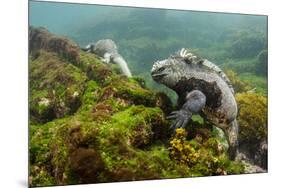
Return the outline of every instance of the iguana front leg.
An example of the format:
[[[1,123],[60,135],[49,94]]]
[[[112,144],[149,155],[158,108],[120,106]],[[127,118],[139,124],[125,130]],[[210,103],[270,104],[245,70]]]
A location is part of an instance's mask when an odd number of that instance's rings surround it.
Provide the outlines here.
[[[105,53],[103,56],[103,58],[101,58],[101,61],[105,63],[110,63],[111,58],[111,54],[109,53]]]
[[[178,128],[185,128],[187,124],[191,118],[193,114],[196,114],[200,112],[205,105],[206,103],[206,97],[201,91],[197,90],[192,90],[194,91],[189,92],[186,97],[186,101],[182,107],[179,111],[175,111],[170,114],[167,118],[168,119],[175,119],[175,121],[170,128],[174,130],[174,131]]]

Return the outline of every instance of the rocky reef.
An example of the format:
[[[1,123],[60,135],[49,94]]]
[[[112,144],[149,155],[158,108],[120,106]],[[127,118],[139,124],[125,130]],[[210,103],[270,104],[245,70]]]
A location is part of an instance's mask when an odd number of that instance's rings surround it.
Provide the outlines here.
[[[173,137],[169,131],[170,122],[165,119],[166,115],[174,108],[169,98],[163,93],[146,88],[144,80],[138,77],[127,78],[120,73],[120,69],[115,65],[102,63],[97,56],[82,51],[72,42],[66,38],[58,37],[41,28],[30,28],[29,44],[30,48],[29,77],[29,132],[30,136],[29,149],[30,170],[29,179],[30,186],[41,186],[126,181],[173,178],[217,175],[238,174],[245,173],[244,164],[238,161],[232,161],[228,159],[224,138],[219,131],[199,117],[193,117],[188,130],[178,129]],[[248,128],[252,120],[248,121],[246,116],[248,112],[246,108],[241,114],[240,121],[245,128],[241,128],[241,139],[247,141],[247,135],[252,133],[252,129]],[[242,108],[248,105],[244,100],[255,100],[250,97],[246,98],[237,96]],[[261,122],[257,120],[263,126],[265,122],[263,118]],[[264,138],[265,133],[261,131],[260,136]]]
[[[267,171],[267,151],[268,153],[267,136],[268,132],[267,131],[267,98],[263,96],[259,95],[255,93],[240,93],[236,95],[236,99],[238,103],[239,107],[239,113],[238,120],[240,127],[239,136],[240,134],[240,149],[249,161],[261,167]]]
[[[259,93],[255,92],[256,88],[254,88],[247,82],[240,79],[234,71],[229,70],[226,72],[229,77],[234,88],[237,93],[235,97],[237,102],[239,111],[238,112],[239,134],[239,142],[240,158],[245,164],[246,168],[245,173],[262,172],[266,172],[267,168],[267,160],[268,146],[267,139],[268,131],[267,133],[268,128],[267,123],[268,125],[267,97]]]

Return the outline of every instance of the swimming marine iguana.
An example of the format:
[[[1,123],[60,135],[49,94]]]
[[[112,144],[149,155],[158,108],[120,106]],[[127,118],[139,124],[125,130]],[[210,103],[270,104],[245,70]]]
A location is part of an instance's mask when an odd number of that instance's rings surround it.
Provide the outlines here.
[[[229,146],[228,151],[230,159],[234,160],[238,152],[238,125],[236,120],[237,112],[237,105],[234,96],[234,91],[228,78],[219,67],[207,60],[196,57],[186,49],[182,49],[178,55],[169,57],[170,58],[164,60],[155,62],[151,71],[152,78],[157,82],[165,85],[175,91],[178,95],[178,106],[182,108],[173,112],[166,119],[175,119],[174,124],[170,127],[174,130],[181,127],[185,128],[190,119],[193,114],[200,114],[206,120],[214,124],[223,130],[227,138]]]
[[[82,48],[82,50],[92,53],[94,53],[102,58],[102,61],[105,63],[115,63],[119,65],[120,66],[123,73],[124,74],[128,77],[130,77],[132,76],[127,64],[123,57],[119,54],[115,42],[110,39],[103,39],[96,42],[97,43],[92,43],[88,44],[85,48]]]

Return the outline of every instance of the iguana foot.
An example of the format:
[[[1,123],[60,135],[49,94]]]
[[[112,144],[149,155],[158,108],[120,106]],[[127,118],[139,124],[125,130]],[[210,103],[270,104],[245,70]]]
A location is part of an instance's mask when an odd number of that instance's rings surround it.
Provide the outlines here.
[[[175,119],[174,123],[170,126],[170,130],[171,129],[175,132],[176,129],[179,128],[185,128],[190,119],[192,115],[192,113],[188,111],[184,110],[178,110],[180,111],[175,111],[170,114],[166,119],[170,120]]]

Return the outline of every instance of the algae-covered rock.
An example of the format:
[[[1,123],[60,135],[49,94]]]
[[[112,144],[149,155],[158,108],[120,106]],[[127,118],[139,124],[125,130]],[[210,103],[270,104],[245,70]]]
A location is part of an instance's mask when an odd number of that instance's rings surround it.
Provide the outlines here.
[[[217,139],[212,139],[213,131],[211,126],[202,121],[194,121],[188,129],[188,135],[178,138],[178,134],[170,140],[169,122],[164,118],[170,113],[173,107],[169,97],[163,93],[156,92],[147,88],[142,78],[125,78],[112,64],[103,64],[95,55],[78,51],[79,64],[74,63],[69,59],[62,55],[59,50],[41,45],[40,40],[49,41],[50,36],[44,31],[39,33],[35,40],[30,40],[31,50],[37,54],[31,54],[29,70],[29,81],[30,91],[29,95],[30,115],[30,143],[29,147],[30,159],[30,186],[62,185],[84,183],[90,183],[172,178],[224,174],[242,173],[242,167],[238,164],[229,161],[223,147],[218,146],[221,142]],[[179,147],[184,147],[183,151]]]
[[[258,165],[267,170],[267,110],[267,98],[263,96],[253,93],[240,93],[236,95],[236,99],[238,104],[239,111],[238,118],[238,122],[240,126],[239,135],[240,147],[243,152],[253,161],[253,163]]]
[[[160,177],[160,174],[155,172],[154,168],[148,166],[153,165],[150,160],[143,160],[147,157],[144,150],[151,146],[154,141],[162,139],[168,124],[164,118],[163,113],[159,108],[147,108],[143,106],[132,106],[124,111],[116,113],[102,122],[98,121],[89,121],[81,115],[74,116],[69,118],[53,121],[42,126],[34,125],[33,126],[37,133],[33,135],[30,150],[32,158],[31,166],[39,165],[41,169],[48,165],[47,174],[54,179],[55,184],[68,184],[73,182],[82,183],[110,181],[116,181],[140,179],[150,179]],[[160,164],[155,164],[158,169],[162,168]],[[38,183],[33,185],[44,185],[37,181],[32,181]],[[144,170],[142,164],[147,166],[147,170]],[[43,126],[44,132],[40,133]],[[138,147],[144,149],[139,151]]]
[[[50,52],[53,52],[66,59],[70,62],[75,64],[79,64],[79,49],[78,45],[77,45],[68,39],[67,38],[54,35],[44,28],[38,28],[30,27],[29,30],[29,54],[35,59],[38,55],[38,51],[43,50]]]
[[[197,133],[193,136],[188,138],[188,131],[182,128],[176,130],[176,133],[170,142],[170,156],[172,160],[179,164],[184,164],[189,168],[189,172],[191,176],[202,176],[219,175],[236,174],[240,174],[244,172],[244,168],[242,163],[229,160],[227,155],[227,151],[219,139],[215,137],[211,136],[210,132],[206,134],[201,130],[209,131],[205,128],[201,128],[195,131]]]
[[[231,70],[226,70],[225,72],[228,77],[230,80],[233,87],[235,91],[235,92],[239,93],[237,92],[244,92],[248,91],[252,89],[250,85],[246,82],[241,80],[235,72]]]
[[[40,51],[38,57],[30,62],[29,73],[30,95],[30,110],[31,120],[37,122],[42,123],[50,121],[56,118],[61,118],[67,115],[73,114],[79,107],[81,103],[81,97],[84,91],[85,85],[87,78],[85,74],[79,69],[66,61],[59,58],[56,54],[44,51]]]
[[[238,104],[239,112],[238,116],[238,120],[240,127],[240,136],[239,138],[241,143],[257,144],[258,143],[262,142],[267,136],[267,98],[263,96],[253,93],[240,93],[236,95],[236,99]]]
[[[168,123],[165,119],[165,115],[162,109],[171,108],[171,102],[165,94],[152,91],[145,88],[145,84],[138,79],[133,78],[129,79],[119,74],[112,65],[104,65],[95,55],[79,52],[80,64],[74,64],[66,58],[61,56],[58,52],[43,47],[36,52],[36,56],[32,56],[29,69],[30,77],[30,134],[30,184],[34,186],[57,185],[118,181],[130,180],[151,179],[162,177],[160,169],[167,165],[166,169],[173,164],[164,162],[154,164],[155,160],[162,161],[159,157],[149,157],[146,161],[146,151],[152,153],[151,148],[156,142],[164,153],[167,161],[169,156],[164,144],[168,137]],[[153,150],[157,155],[159,151]]]
[[[112,65],[105,64],[103,63],[93,54],[88,53],[80,51],[79,57],[80,59],[80,63],[79,67],[86,73],[89,78],[90,79],[96,81],[99,85],[103,86],[109,84],[114,76],[113,73]]]

